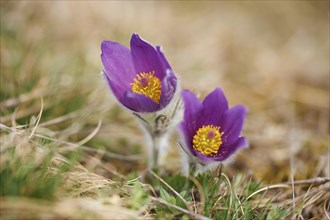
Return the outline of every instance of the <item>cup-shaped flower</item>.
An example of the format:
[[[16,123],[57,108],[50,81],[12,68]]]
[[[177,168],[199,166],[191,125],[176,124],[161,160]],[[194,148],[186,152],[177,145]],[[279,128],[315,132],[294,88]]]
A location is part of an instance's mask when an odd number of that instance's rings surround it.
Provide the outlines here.
[[[121,104],[132,112],[135,117],[139,120],[146,135],[149,157],[149,168],[152,169],[161,164],[160,160],[166,152],[169,135],[171,128],[177,124],[176,118],[181,115],[180,102],[178,80],[169,64],[159,46],[154,47],[140,38],[138,34],[133,34],[130,43],[130,49],[116,42],[110,41],[103,41],[101,45],[102,52],[101,57],[104,68],[102,74],[114,95]]]
[[[103,41],[101,45],[102,52],[101,57],[104,67],[103,75],[115,96],[122,105],[135,112],[147,113],[159,111],[168,105],[174,96],[177,86],[177,79],[172,69],[161,50],[160,45],[155,48],[145,41],[140,38],[138,34],[133,34],[130,43],[130,49],[116,42],[110,41]]]
[[[182,91],[182,96],[185,108],[184,113],[184,119],[179,127],[184,141],[183,145],[184,149],[189,155],[193,161],[203,165],[207,165],[211,163],[224,161],[241,148],[247,146],[247,142],[245,138],[240,136],[240,135],[247,110],[244,106],[238,105],[228,109],[228,103],[223,91],[219,88],[217,88],[206,96],[202,103],[195,95],[195,94],[187,90]]]

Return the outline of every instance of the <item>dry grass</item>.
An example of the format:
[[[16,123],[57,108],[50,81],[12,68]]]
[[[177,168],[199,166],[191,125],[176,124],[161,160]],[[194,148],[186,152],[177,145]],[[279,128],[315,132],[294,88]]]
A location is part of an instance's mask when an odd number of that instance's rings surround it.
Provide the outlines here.
[[[140,180],[128,181],[140,175],[146,166],[143,135],[131,116],[121,110],[109,93],[99,74],[102,69],[100,57],[100,42],[105,39],[117,41],[127,46],[132,32],[136,32],[153,44],[161,44],[170,63],[180,78],[183,88],[189,88],[203,96],[216,86],[222,86],[231,104],[244,104],[250,109],[243,133],[250,140],[250,148],[241,152],[236,159],[224,172],[229,181],[218,187],[214,210],[230,210],[238,201],[244,204],[236,212],[243,217],[248,203],[250,210],[266,211],[268,220],[285,210],[284,218],[309,219],[329,219],[330,176],[329,123],[329,1],[308,2],[300,1],[242,2],[212,1],[204,3],[194,2],[132,2],[128,1],[90,2],[61,1],[57,2],[21,1],[1,1],[1,85],[0,89],[1,131],[1,167],[13,160],[23,164],[33,161],[32,165],[46,167],[46,174],[62,180],[54,187],[49,183],[51,198],[35,198],[27,188],[20,197],[1,196],[1,218],[98,219],[124,219],[153,218],[155,210],[161,202],[169,207],[174,205],[158,197],[156,186],[142,184]],[[194,182],[200,198],[187,202],[190,206],[181,211],[191,218],[196,217],[193,213],[203,214],[203,193],[200,178]],[[173,174],[179,167],[176,141],[173,137],[170,155],[164,173]],[[250,192],[251,198],[243,197],[250,179],[260,183],[259,191]],[[228,194],[232,207],[226,207],[221,203]],[[12,173],[19,173],[20,167],[12,161]],[[245,172],[239,184],[236,177]],[[67,164],[67,168],[62,171],[62,164]]]

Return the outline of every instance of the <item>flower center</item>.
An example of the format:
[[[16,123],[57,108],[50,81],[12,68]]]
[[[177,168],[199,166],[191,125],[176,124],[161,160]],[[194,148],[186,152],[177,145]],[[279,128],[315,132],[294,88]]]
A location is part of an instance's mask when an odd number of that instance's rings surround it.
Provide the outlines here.
[[[135,80],[134,78],[134,82],[130,84],[132,88],[132,92],[140,94],[142,94],[148,97],[158,104],[160,103],[161,89],[161,83],[160,79],[156,77],[154,71],[147,73],[143,72],[139,74],[137,74]]]
[[[220,128],[219,126],[207,125],[208,126],[203,126],[197,130],[197,131],[193,138],[193,148],[198,151],[204,155],[209,156],[214,156],[218,151],[222,143],[222,138],[223,132],[219,132]]]

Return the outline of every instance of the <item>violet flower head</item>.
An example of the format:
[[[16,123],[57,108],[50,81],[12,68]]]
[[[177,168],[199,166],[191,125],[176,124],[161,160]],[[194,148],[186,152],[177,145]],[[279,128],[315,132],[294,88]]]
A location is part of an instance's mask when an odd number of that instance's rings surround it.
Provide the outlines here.
[[[130,49],[118,43],[111,41],[103,41],[101,47],[102,52],[101,57],[105,71],[102,72],[113,93],[120,103],[132,111],[144,113],[145,112],[155,112],[162,109],[168,105],[172,99],[176,91],[177,85],[177,79],[172,69],[161,50],[159,46],[155,48],[145,41],[140,38],[138,34],[133,34],[130,43]]]
[[[238,105],[228,109],[228,103],[221,88],[217,88],[206,96],[202,103],[192,92],[186,90],[182,91],[182,96],[185,107],[184,115],[184,119],[180,126],[181,135],[182,135],[184,143],[184,148],[191,158],[201,164],[206,165],[215,162],[220,162],[225,160],[235,153],[239,149],[247,146],[247,142],[245,138],[240,136],[240,135],[247,110],[244,106]]]

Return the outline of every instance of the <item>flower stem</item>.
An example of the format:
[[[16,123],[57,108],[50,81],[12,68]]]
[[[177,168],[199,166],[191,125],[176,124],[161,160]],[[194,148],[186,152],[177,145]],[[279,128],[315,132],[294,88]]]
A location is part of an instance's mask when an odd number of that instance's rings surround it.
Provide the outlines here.
[[[149,144],[148,149],[148,169],[155,171],[160,164],[159,157],[166,155],[166,150],[168,146],[168,141],[170,132],[168,128],[170,120],[167,116],[163,114],[148,116],[144,117],[137,113],[133,113],[137,118],[140,122],[144,131]]]
[[[148,168],[151,170],[156,170],[157,166],[158,168],[159,160],[159,153],[160,137],[157,135],[151,134],[151,142],[152,140],[151,147],[149,149],[149,161]]]
[[[197,164],[191,161],[189,161],[189,176],[195,176],[197,167]]]

